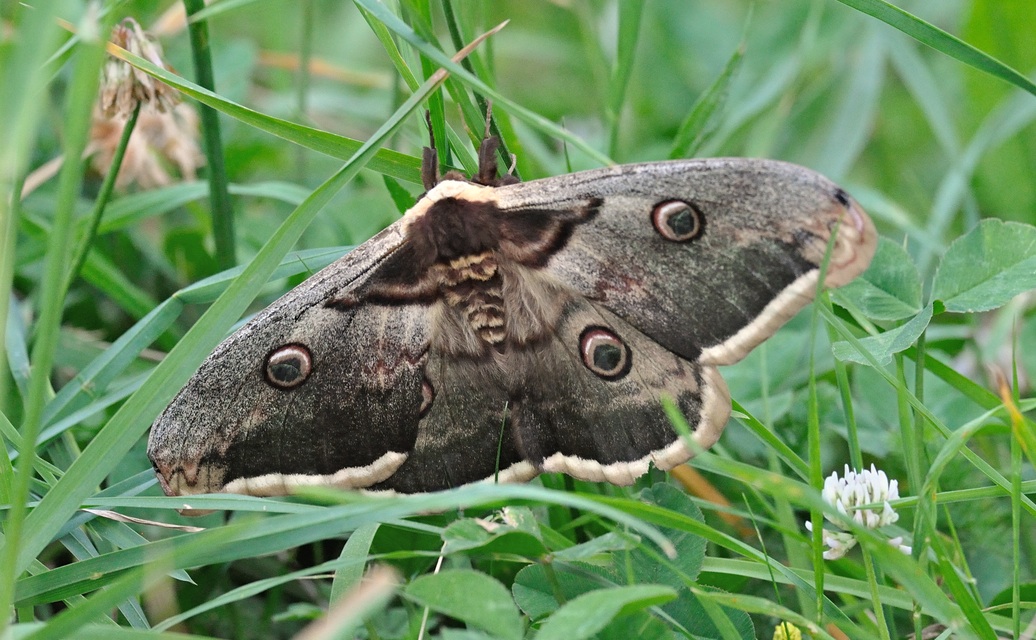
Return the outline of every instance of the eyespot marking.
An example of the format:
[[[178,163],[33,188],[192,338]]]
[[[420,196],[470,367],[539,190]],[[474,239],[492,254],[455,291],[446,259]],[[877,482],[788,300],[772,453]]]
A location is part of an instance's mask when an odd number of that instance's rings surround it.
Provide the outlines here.
[[[704,230],[705,220],[703,212],[694,204],[678,200],[669,200],[657,204],[652,211],[651,218],[654,228],[663,238],[675,242],[685,242],[699,237]]]
[[[295,388],[304,383],[308,378],[312,370],[312,357],[308,348],[304,345],[295,343],[281,346],[270,353],[266,358],[265,375],[266,381],[272,386],[286,390]]]
[[[586,327],[580,337],[580,352],[585,366],[598,377],[610,381],[617,380],[625,376],[630,370],[632,363],[632,355],[629,348],[618,335],[606,328],[597,326]]]
[[[435,390],[432,384],[427,378],[423,378],[421,390],[422,398],[418,416],[419,418],[423,418],[428,412],[430,410],[435,398]]]
[[[843,190],[839,188],[840,189],[836,189],[834,197],[835,197],[836,201],[844,207],[849,208],[851,204],[851,200],[847,193]]]

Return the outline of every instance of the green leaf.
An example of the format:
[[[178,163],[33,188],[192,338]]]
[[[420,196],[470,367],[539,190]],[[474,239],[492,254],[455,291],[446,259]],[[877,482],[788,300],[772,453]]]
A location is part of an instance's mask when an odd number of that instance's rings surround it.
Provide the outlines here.
[[[450,524],[444,531],[442,536],[445,544],[443,552],[447,554],[478,549],[485,553],[509,553],[529,557],[535,557],[543,554],[548,550],[540,538],[526,531],[521,531],[509,526],[472,519],[462,519]]]
[[[363,148],[363,142],[264,114],[235,103],[127,51],[119,50],[116,54],[131,65],[175,88],[199,102],[241,122],[309,149],[340,159],[348,159]],[[420,183],[420,159],[388,149],[378,149],[368,163],[369,169],[413,183]]]
[[[332,584],[329,602],[334,603],[350,590],[359,586],[362,578],[366,559],[370,551],[371,544],[379,528],[379,523],[372,523],[359,528],[350,535],[340,555],[339,559],[346,562],[355,561],[344,566],[336,571]]]
[[[494,640],[494,636],[481,631],[470,629],[463,629],[443,628],[440,633],[439,637],[443,640]]]
[[[523,633],[523,627],[518,610],[506,588],[497,580],[485,574],[471,570],[446,570],[439,573],[419,577],[409,584],[404,591],[405,595],[414,601],[435,611],[508,640],[521,640]]]
[[[896,321],[914,316],[922,310],[922,291],[920,275],[911,257],[901,245],[881,237],[874,258],[865,273],[837,291],[837,297],[845,296],[869,318],[881,321]]]
[[[663,604],[676,598],[676,592],[670,587],[658,585],[634,585],[597,590],[582,595],[567,603],[545,621],[536,637],[537,640],[578,640],[591,637],[603,629],[614,619],[646,608]]]
[[[578,596],[603,587],[615,586],[608,574],[609,569],[582,562],[559,562],[552,564],[550,573],[544,564],[532,564],[518,572],[512,585],[512,593],[518,606],[533,620],[539,620],[556,611],[562,602],[571,600]]]
[[[838,341],[831,347],[835,357],[841,360],[870,365],[871,361],[861,352],[861,348],[869,352],[882,366],[891,363],[893,354],[903,351],[912,346],[931,321],[933,313],[933,305],[929,304],[911,320],[901,326],[879,334],[858,340],[856,344],[852,344],[846,341]]]
[[[704,539],[691,533],[674,529],[663,529],[663,533],[667,536],[676,548],[676,557],[671,561],[662,557],[656,550],[647,550],[643,545],[631,552],[629,561],[638,582],[663,584],[678,588],[684,587],[688,580],[694,580],[698,575],[704,561],[706,543]],[[673,512],[681,514],[700,522],[705,522],[701,511],[691,500],[685,492],[668,483],[658,483],[640,494],[645,503],[652,503]],[[618,570],[623,571],[624,567],[620,564]]]
[[[1021,601],[1036,601],[1036,581],[1023,582],[1019,585],[1020,597]],[[1013,599],[1013,587],[1004,590],[992,597],[988,604],[991,607],[1007,605],[1011,603]]]
[[[682,591],[678,600],[665,605],[664,611],[688,629],[693,629],[697,636],[711,638],[726,637],[720,632],[719,626],[731,627],[738,637],[748,640],[757,637],[752,619],[747,612],[739,608],[710,603],[712,607],[707,607],[706,601],[711,594],[725,594],[722,590],[713,587],[699,586],[696,593],[686,590]]]
[[[933,297],[943,303],[948,312],[976,312],[994,309],[1006,303],[1013,297],[1036,287],[1036,227],[1022,223],[988,219],[982,221],[977,227],[951,244],[942,259],[933,283]]]
[[[180,183],[156,189],[124,196],[112,202],[106,207],[103,220],[97,229],[99,234],[110,233],[133,225],[145,219],[156,217],[192,202],[204,198],[207,194],[207,184],[195,181]],[[276,199],[297,206],[309,195],[309,190],[301,186],[285,182],[271,181],[244,185],[230,184],[230,192],[234,195]],[[78,221],[79,233],[84,232],[87,221]]]

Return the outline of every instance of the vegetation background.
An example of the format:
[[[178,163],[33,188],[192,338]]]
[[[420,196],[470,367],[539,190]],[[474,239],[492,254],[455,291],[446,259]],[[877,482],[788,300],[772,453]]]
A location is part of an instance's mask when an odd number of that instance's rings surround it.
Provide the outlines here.
[[[0,430],[10,456],[0,458],[0,628],[16,637],[151,637],[170,629],[200,637],[540,638],[629,637],[771,638],[778,624],[791,623],[814,637],[1034,637],[1036,522],[1032,382],[1036,359],[1032,288],[1036,286],[1036,87],[1029,79],[1036,64],[1036,4],[1028,0],[900,1],[902,11],[879,0],[449,1],[231,0],[183,3],[196,15],[189,29],[172,2],[5,2],[0,11],[0,362]],[[886,239],[866,277],[818,303],[737,366],[725,370],[737,411],[718,447],[694,461],[700,475],[654,473],[630,489],[545,477],[526,487],[481,486],[408,499],[322,494],[300,500],[201,498],[191,504],[230,511],[183,521],[155,485],[144,451],[146,426],[236,322],[397,218],[418,194],[426,106],[449,163],[470,172],[484,109],[474,96],[493,100],[494,117],[523,180],[622,162],[714,155],[764,156],[802,163],[840,182],[869,210]],[[128,16],[156,34],[175,75],[131,57],[131,61],[219,111],[217,133],[202,114],[205,141],[193,150],[190,118],[155,124],[150,149],[127,153],[119,183],[107,181],[120,130],[91,121],[109,28]],[[873,464],[899,481],[898,522],[878,533],[848,524],[819,498],[825,475]],[[819,530],[824,514],[855,535],[861,546],[840,560],[823,561]],[[469,56],[470,73],[445,58],[503,20],[510,21]],[[441,65],[453,72],[442,90],[424,81]],[[903,536],[911,555],[888,545],[889,536]],[[155,522],[205,527],[203,531],[169,530]]]

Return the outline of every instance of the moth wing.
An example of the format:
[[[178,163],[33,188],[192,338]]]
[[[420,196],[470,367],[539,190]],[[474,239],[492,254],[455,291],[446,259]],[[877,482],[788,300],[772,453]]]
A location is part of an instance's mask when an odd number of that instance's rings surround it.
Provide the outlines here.
[[[716,368],[684,359],[662,347],[616,315],[581,298],[574,298],[565,308],[550,340],[539,348],[516,352],[512,363],[521,380],[514,383],[516,398],[512,412],[514,438],[524,455],[541,471],[566,473],[581,479],[627,485],[646,472],[651,464],[666,470],[691,458],[695,448],[707,448],[715,442],[728,419],[731,406],[728,391]],[[615,363],[615,374],[602,376],[590,369],[588,359],[592,359],[596,333],[626,350]],[[672,400],[690,424],[692,445],[685,441],[675,430],[660,401],[664,396]]]
[[[496,205],[519,222],[524,212],[552,207],[562,212],[576,210],[592,200],[599,203],[591,221],[571,227],[571,233],[544,266],[547,272],[626,321],[663,346],[685,358],[709,364],[730,364],[739,360],[812,299],[829,239],[836,234],[824,284],[831,286],[843,285],[867,268],[876,246],[876,232],[868,217],[842,190],[825,178],[803,167],[774,161],[736,158],[680,161],[620,166],[497,188]],[[668,239],[660,231],[668,205],[683,216],[670,234],[687,231],[683,240]],[[680,212],[679,203],[688,204],[689,211]]]
[[[263,495],[282,494],[297,486],[315,484],[354,487],[368,486],[389,477],[403,463],[417,436],[429,331],[427,306],[417,304],[388,306],[362,305],[347,308],[326,304],[361,285],[400,244],[403,236],[395,224],[368,242],[317,274],[261,312],[216,349],[153,424],[147,451],[167,494],[188,494],[225,491]],[[299,385],[283,389],[271,384],[267,366],[271,355],[287,347],[308,356],[308,377]]]
[[[429,355],[426,373],[430,403],[418,426],[415,441],[407,459],[394,475],[372,488],[376,490],[392,490],[405,493],[433,491],[498,477],[503,482],[527,481],[539,473],[518,451],[511,427],[511,412],[514,406],[505,389],[502,371],[494,360],[478,360],[445,356],[432,350]]]

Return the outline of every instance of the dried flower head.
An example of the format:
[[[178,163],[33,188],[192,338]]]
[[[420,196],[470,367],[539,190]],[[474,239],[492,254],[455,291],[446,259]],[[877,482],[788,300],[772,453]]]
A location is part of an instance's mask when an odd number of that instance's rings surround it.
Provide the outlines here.
[[[138,104],[147,104],[162,112],[168,112],[179,102],[179,96],[172,88],[117,58],[109,56],[102,70],[100,106],[106,116],[111,117],[119,115],[126,119],[136,108]],[[127,18],[113,29],[111,39],[113,43],[142,58],[162,68],[171,69],[164,61],[161,47],[155,39],[145,32],[135,20]]]
[[[824,500],[835,507],[839,512],[852,518],[856,523],[873,530],[896,522],[899,517],[888,501],[899,499],[898,481],[888,479],[887,475],[872,464],[870,468],[857,473],[845,465],[843,478],[834,472],[826,479],[822,493]],[[851,533],[823,529],[822,533],[823,541],[828,550],[822,556],[829,560],[841,558],[858,542]],[[903,545],[901,536],[888,541],[906,553],[910,553],[910,547]],[[868,505],[882,505],[880,511],[873,508],[862,508]],[[806,529],[812,533],[812,522],[806,522]]]
[[[204,164],[205,158],[200,149],[198,116],[190,104],[181,103],[165,113],[148,109],[142,111],[131,135],[116,183],[116,188],[123,189],[133,183],[145,189],[168,185],[174,182],[168,167],[173,166],[184,180],[196,180],[197,169]],[[126,118],[120,116],[106,117],[96,110],[93,116],[90,147],[92,168],[102,174],[108,170],[126,123]]]

